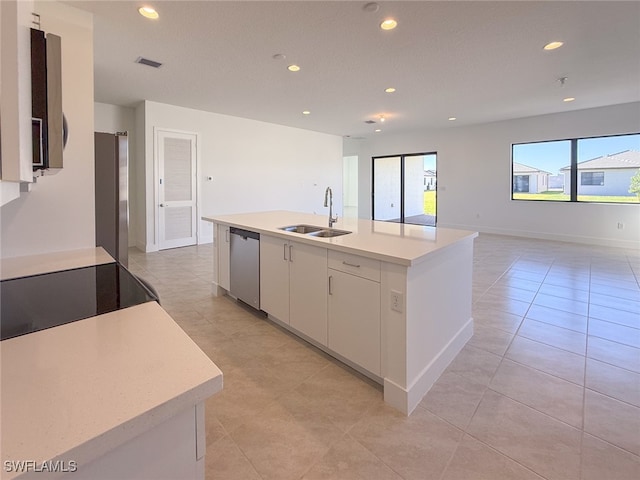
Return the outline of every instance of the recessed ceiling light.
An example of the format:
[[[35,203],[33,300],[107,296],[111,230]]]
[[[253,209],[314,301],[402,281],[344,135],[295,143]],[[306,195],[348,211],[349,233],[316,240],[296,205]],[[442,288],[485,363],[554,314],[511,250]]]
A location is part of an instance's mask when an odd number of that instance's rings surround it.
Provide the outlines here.
[[[456,117],[449,117],[448,120],[450,121],[454,121],[458,118]]]
[[[554,50],[561,47],[563,44],[563,42],[559,41],[554,41],[547,44],[542,48],[547,51]]]
[[[563,102],[571,102],[575,100],[575,98],[573,97],[567,97],[563,99]]]
[[[300,66],[299,66],[295,64],[292,64],[287,67],[289,71],[293,72],[297,72],[300,71]]]
[[[384,115],[380,115],[379,117],[379,121],[382,123],[385,122],[385,118]]]
[[[139,13],[146,18],[153,19],[158,19],[159,15],[157,11],[153,8],[151,7],[145,6],[138,9]]]
[[[389,87],[385,89],[385,92],[388,93],[393,93],[397,90],[393,87]]]
[[[381,131],[381,129],[375,129],[374,132],[376,133],[380,133]]]
[[[397,21],[391,18],[387,19],[386,19],[380,24],[380,28],[384,30],[391,30],[397,27]]]
[[[307,110],[305,110],[301,113],[304,115],[310,115],[311,112]]]

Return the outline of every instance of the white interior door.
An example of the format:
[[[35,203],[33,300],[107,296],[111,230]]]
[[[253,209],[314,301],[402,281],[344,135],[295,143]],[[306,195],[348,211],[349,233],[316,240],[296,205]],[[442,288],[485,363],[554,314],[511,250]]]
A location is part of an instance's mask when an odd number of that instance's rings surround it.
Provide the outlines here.
[[[159,207],[158,212],[159,242],[159,250],[197,244],[197,208],[196,135],[192,134],[158,130],[157,134]]]

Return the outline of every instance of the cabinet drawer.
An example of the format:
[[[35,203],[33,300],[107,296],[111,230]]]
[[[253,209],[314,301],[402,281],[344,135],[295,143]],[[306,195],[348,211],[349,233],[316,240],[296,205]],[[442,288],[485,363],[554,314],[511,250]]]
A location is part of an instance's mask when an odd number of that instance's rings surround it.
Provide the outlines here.
[[[368,258],[362,256],[329,250],[328,255],[328,266],[333,269],[359,276],[376,282],[380,282],[380,272],[381,268],[380,261]]]

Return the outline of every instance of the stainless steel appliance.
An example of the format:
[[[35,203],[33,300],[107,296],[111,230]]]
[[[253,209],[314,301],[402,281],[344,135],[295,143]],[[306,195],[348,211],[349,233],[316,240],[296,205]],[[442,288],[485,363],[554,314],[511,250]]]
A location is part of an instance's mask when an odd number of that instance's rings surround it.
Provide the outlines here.
[[[259,262],[259,241],[260,237],[258,233],[231,227],[230,232],[230,291],[231,295],[257,309],[260,309],[260,285]]]
[[[114,134],[96,132],[94,137],[95,151],[95,224],[96,246],[102,246],[113,258],[124,266],[128,266],[128,223],[129,219],[128,208],[128,139],[126,131]]]

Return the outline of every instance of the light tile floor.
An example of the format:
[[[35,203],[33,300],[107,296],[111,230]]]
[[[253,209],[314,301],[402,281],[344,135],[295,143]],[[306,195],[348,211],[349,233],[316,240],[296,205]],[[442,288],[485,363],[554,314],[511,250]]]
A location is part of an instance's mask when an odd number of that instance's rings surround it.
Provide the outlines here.
[[[481,234],[475,244],[473,293],[474,335],[409,418],[384,404],[380,387],[227,297],[215,298],[211,296],[212,246],[208,245],[144,254],[132,249],[129,267],[155,285],[168,312],[224,372],[224,390],[206,402],[207,443],[206,479],[437,479],[446,480],[489,479],[636,480],[640,478],[640,256],[637,251]]]

